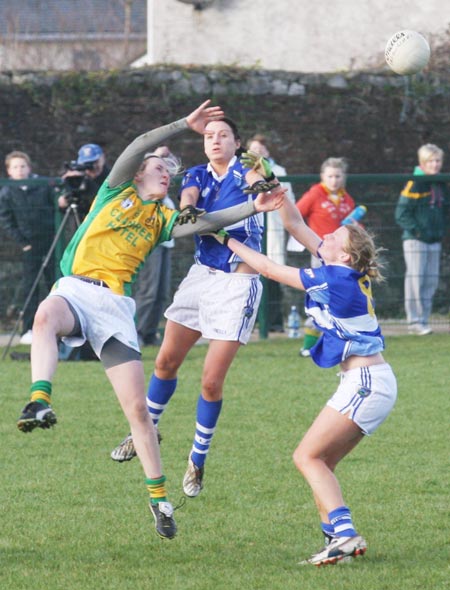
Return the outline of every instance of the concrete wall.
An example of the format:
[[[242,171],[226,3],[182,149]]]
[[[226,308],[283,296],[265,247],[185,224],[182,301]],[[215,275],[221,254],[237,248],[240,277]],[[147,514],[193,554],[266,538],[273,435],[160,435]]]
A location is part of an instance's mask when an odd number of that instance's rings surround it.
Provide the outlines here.
[[[178,0],[148,0],[148,63],[175,63],[179,64],[256,66],[265,69],[304,72],[330,72],[385,67],[384,48],[391,35],[402,29],[413,29],[422,33],[432,45],[443,36],[450,20],[450,5],[439,0],[411,0],[407,1],[377,0],[323,0],[315,2],[310,0],[214,0],[202,10],[196,10],[190,5]]]

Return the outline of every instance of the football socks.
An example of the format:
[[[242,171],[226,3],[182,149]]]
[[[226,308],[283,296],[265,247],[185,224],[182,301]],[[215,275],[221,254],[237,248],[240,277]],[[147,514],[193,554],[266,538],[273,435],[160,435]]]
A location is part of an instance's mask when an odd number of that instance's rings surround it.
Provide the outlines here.
[[[38,380],[33,383],[30,388],[31,401],[35,401],[40,403],[46,407],[50,406],[51,400],[52,384],[48,381],[42,380]]]
[[[157,425],[161,416],[175,391],[177,384],[177,378],[168,380],[159,379],[155,374],[152,374],[148,387],[147,400],[147,406],[153,422],[156,426]]]
[[[222,404],[222,400],[212,402],[206,401],[200,394],[197,405],[197,419],[195,436],[191,455],[191,459],[198,468],[204,465],[210,446],[211,442],[221,410]]]

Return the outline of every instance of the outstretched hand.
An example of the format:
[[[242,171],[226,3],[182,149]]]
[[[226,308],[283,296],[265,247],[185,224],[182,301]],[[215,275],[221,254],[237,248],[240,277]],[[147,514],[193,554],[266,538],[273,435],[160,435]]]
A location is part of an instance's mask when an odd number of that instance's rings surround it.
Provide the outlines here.
[[[269,212],[278,209],[283,206],[287,189],[278,184],[275,188],[270,191],[266,192],[260,192],[254,201],[254,205],[257,212]]]
[[[250,186],[244,189],[243,188],[243,193],[248,194],[257,194],[263,192],[269,192],[274,190],[281,186],[277,179],[271,181],[261,180],[255,182]]]
[[[275,179],[273,172],[272,167],[270,163],[267,159],[260,155],[256,153],[251,151],[247,151],[242,154],[240,158],[240,162],[245,168],[249,168],[253,170],[262,176],[266,180],[271,181]]]
[[[206,126],[209,122],[219,120],[224,117],[224,112],[220,106],[208,106],[212,101],[209,99],[203,103],[196,109],[186,117],[187,125],[194,131],[203,134]]]
[[[197,209],[192,205],[188,205],[181,209],[176,221],[176,224],[183,225],[190,222],[190,223],[195,224],[198,217],[204,215],[206,211],[203,209]]]

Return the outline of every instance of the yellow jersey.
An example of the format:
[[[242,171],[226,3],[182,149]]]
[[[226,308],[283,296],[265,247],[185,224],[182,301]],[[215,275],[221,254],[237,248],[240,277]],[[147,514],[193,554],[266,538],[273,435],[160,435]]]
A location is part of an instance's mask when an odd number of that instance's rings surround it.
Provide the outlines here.
[[[77,274],[104,281],[114,293],[131,296],[131,286],[146,258],[159,243],[169,240],[179,212],[165,206],[159,201],[143,201],[138,195],[134,183],[130,181],[112,189],[108,185],[107,178],[100,188],[88,214],[70,241],[63,255],[60,266],[63,276]]]

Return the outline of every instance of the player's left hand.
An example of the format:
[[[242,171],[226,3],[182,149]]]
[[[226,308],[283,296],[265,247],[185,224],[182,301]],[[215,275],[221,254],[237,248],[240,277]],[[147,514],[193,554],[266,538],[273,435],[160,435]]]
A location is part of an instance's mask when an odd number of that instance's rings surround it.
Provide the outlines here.
[[[245,168],[249,168],[253,170],[262,176],[266,180],[271,181],[275,179],[275,178],[270,162],[265,158],[256,153],[251,151],[247,151],[242,154],[240,158],[240,162]]]
[[[188,205],[182,209],[177,217],[176,224],[181,225],[185,224],[191,222],[189,223],[196,224],[197,218],[205,214],[206,212],[205,210],[196,208],[192,205]]]

